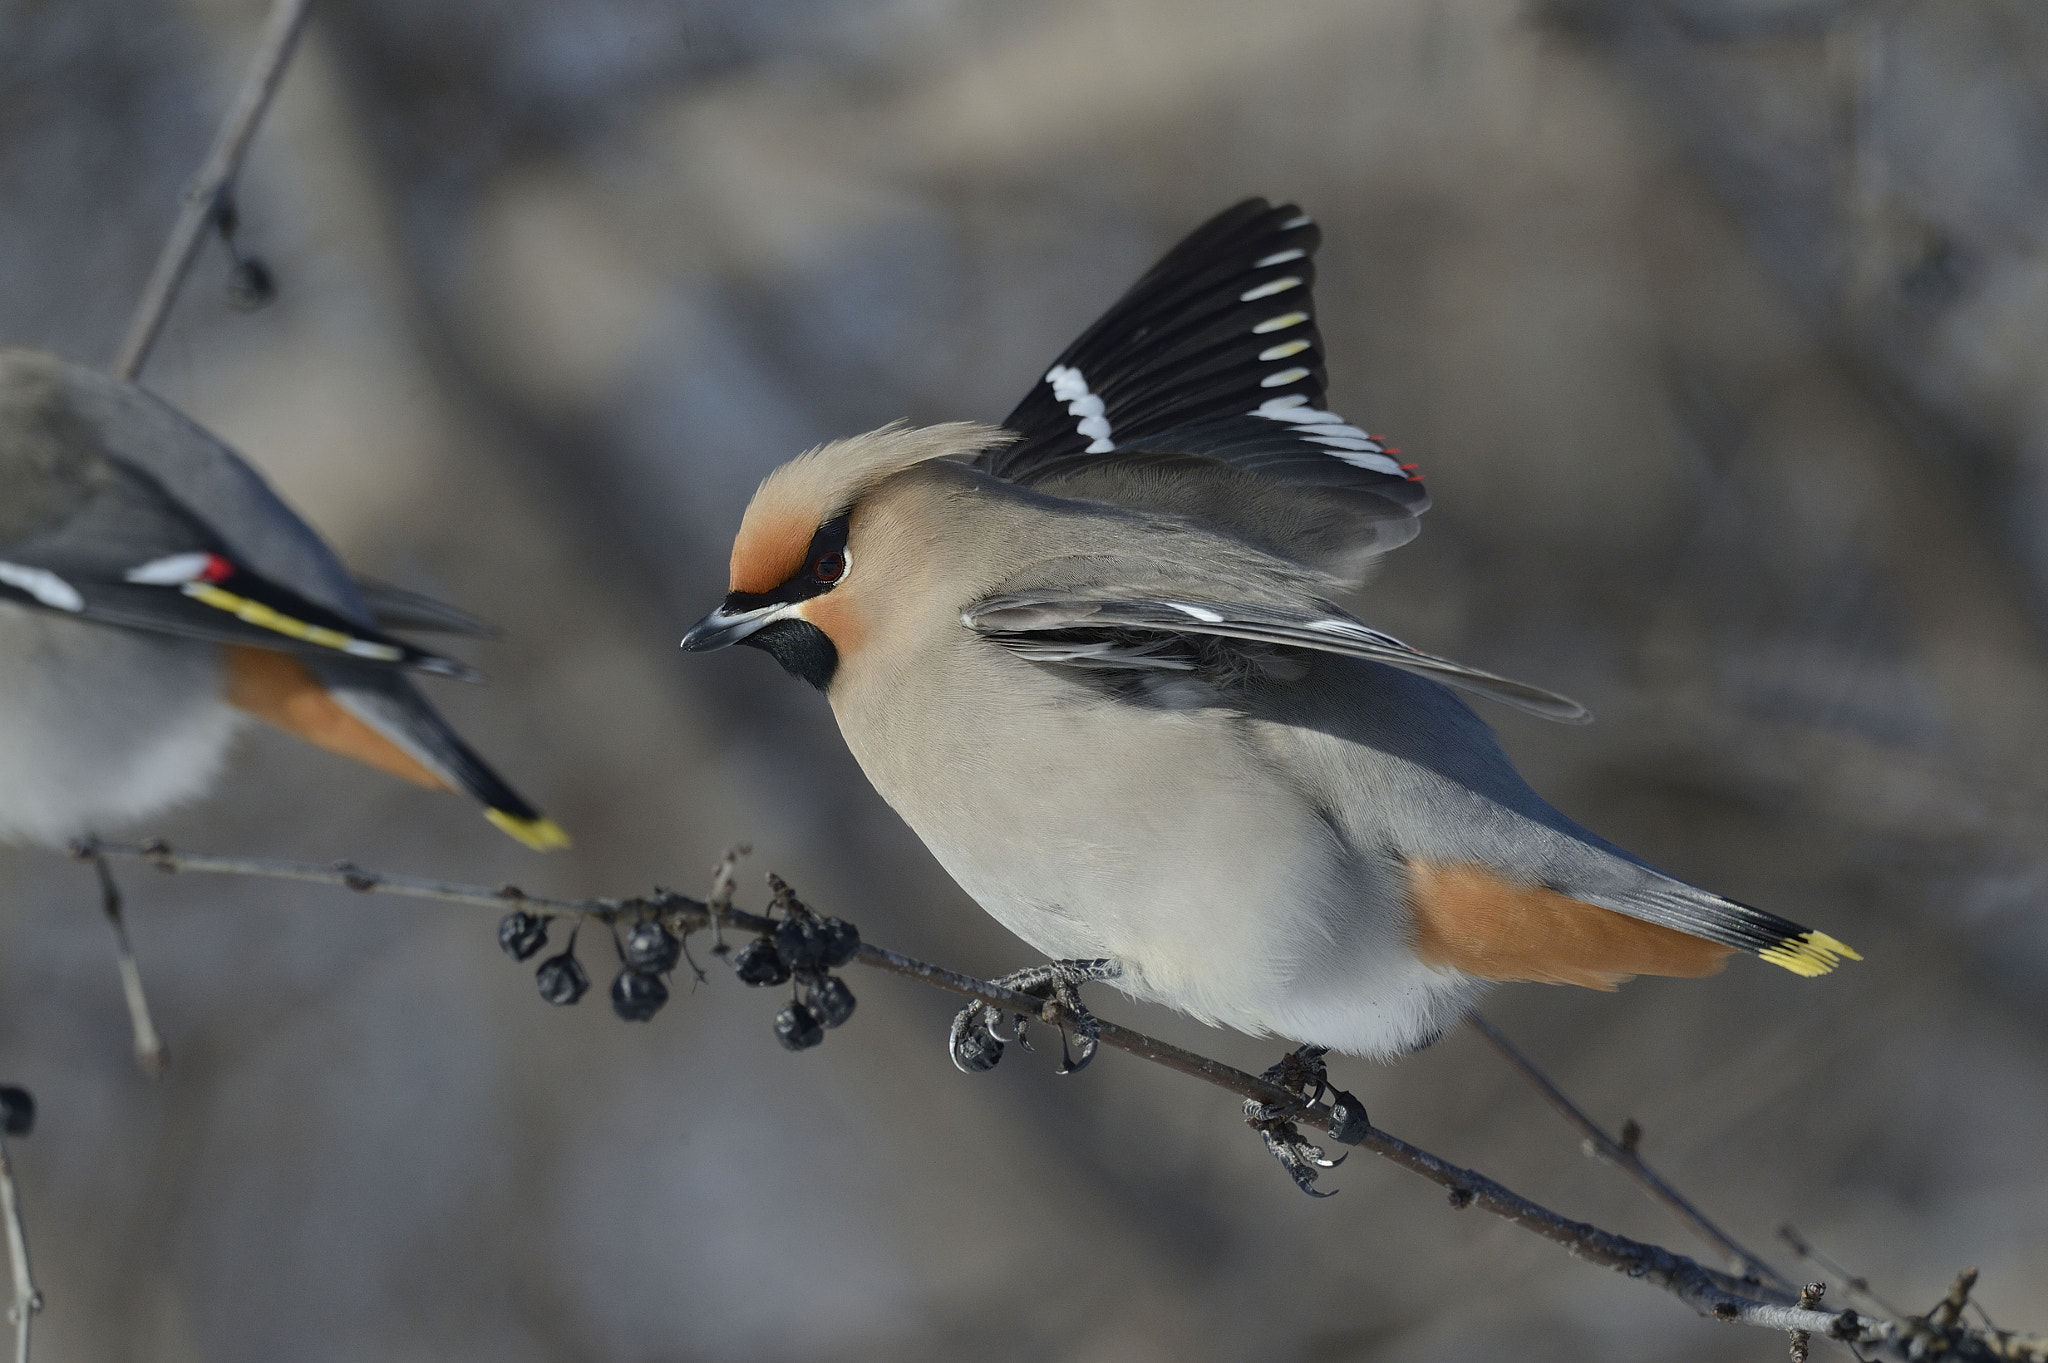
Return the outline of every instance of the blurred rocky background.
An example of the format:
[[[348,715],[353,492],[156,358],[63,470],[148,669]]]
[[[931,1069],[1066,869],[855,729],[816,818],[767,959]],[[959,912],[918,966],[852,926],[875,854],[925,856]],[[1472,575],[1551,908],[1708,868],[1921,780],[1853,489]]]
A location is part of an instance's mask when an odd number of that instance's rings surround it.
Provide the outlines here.
[[[749,903],[770,867],[883,943],[987,975],[1030,959],[952,885],[859,777],[821,701],[755,653],[684,657],[675,640],[723,591],[727,538],[756,479],[805,445],[894,419],[999,418],[1078,329],[1179,233],[1246,193],[1297,199],[1325,226],[1320,300],[1334,405],[1423,463],[1438,506],[1358,607],[1403,638],[1582,697],[1601,722],[1571,731],[1489,709],[1525,771],[1568,811],[1675,872],[1835,932],[1868,959],[1815,983],[1745,960],[1710,982],[1500,991],[1490,1013],[1610,1126],[1636,1115],[1651,1158],[1733,1232],[1806,1278],[1772,1234],[1784,1220],[1916,1311],[1970,1262],[2000,1325],[2048,1329],[2048,782],[2048,12],[2023,0],[1498,0],[1069,0],[333,0],[322,5],[244,176],[240,244],[273,264],[282,295],[253,316],[226,306],[227,254],[210,244],[144,380],[238,446],[363,571],[462,603],[509,631],[468,651],[494,682],[435,693],[482,749],[577,835],[574,853],[534,858],[471,810],[265,733],[242,746],[223,794],[145,832],[212,850],[327,860],[580,895],[703,885],[722,848],[749,839]],[[480,914],[289,885],[122,873],[173,1068],[159,1084],[138,1078],[90,873],[58,856],[0,849],[0,1077],[35,1090],[43,1122],[15,1151],[47,1306],[40,1359],[1152,1360],[1753,1359],[1784,1345],[1718,1327],[1361,1156],[1302,1198],[1218,1093],[1113,1054],[1069,1080],[1041,1052],[970,1080],[944,1059],[945,997],[855,971],[860,1014],[814,1053],[776,1048],[770,999],[714,974],[646,1027],[543,1005]],[[255,39],[255,0],[5,0],[0,5],[0,338],[105,363]],[[1394,1066],[1338,1065],[1380,1123],[1574,1215],[1691,1250],[1686,1234],[1603,1166],[1471,1035]],[[1256,1069],[1282,1049],[1147,1012],[1102,993],[1103,1011]]]

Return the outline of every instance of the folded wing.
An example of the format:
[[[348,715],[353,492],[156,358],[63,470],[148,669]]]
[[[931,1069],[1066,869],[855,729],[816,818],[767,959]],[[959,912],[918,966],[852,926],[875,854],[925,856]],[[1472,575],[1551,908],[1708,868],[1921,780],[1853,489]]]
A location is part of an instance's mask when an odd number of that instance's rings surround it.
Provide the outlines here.
[[[474,680],[477,674],[459,662],[428,652],[304,596],[241,563],[220,536],[147,474],[110,455],[95,459],[67,497],[32,522],[21,517],[0,549],[0,598],[112,625],[282,651],[313,658],[339,656],[362,662]]]
[[[1580,724],[1592,718],[1582,705],[1554,693],[1416,650],[1330,606],[1317,609],[1200,599],[1136,599],[1101,596],[1057,596],[1001,595],[975,602],[962,613],[962,624],[1007,648],[1043,662],[1093,668],[1188,669],[1197,655],[1172,646],[1179,639],[1222,639],[1283,649],[1303,649],[1359,658],[1419,673],[1547,719]]]

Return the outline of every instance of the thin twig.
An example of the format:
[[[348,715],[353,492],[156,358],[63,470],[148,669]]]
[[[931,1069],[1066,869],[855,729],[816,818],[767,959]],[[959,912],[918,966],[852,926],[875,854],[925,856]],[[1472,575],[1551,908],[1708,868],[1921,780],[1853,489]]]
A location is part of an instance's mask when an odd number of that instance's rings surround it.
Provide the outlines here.
[[[34,1283],[29,1263],[27,1243],[5,1135],[0,1133],[0,1220],[4,1220],[7,1249],[11,1267],[12,1296],[6,1316],[14,1329],[14,1363],[28,1363],[33,1316],[42,1308],[42,1297]]]
[[[1865,1277],[1852,1271],[1808,1242],[1797,1229],[1788,1223],[1779,1227],[1778,1234],[1800,1259],[1811,1260],[1836,1277],[1850,1292],[1872,1303],[1889,1316],[1902,1317],[1906,1314],[1875,1291]]]
[[[168,1049],[154,1025],[139,969],[126,927],[121,892],[104,857],[93,856],[92,861],[102,889],[102,906],[116,940],[118,969],[131,1025],[134,1054],[139,1067],[149,1078],[160,1078],[169,1064]]]
[[[1633,1240],[1552,1212],[1473,1170],[1456,1165],[1377,1128],[1367,1128],[1359,1145],[1447,1189],[1453,1208],[1478,1207],[1559,1245],[1577,1257],[1659,1286],[1711,1319],[1783,1331],[1804,1331],[1904,1360],[1914,1346],[1924,1352],[1929,1321],[1916,1317],[1903,1322],[1799,1307],[1795,1295],[1719,1271],[1659,1246]],[[563,900],[529,895],[510,885],[494,891],[485,887],[368,871],[343,862],[331,866],[182,852],[157,841],[136,845],[83,842],[72,845],[75,856],[137,857],[166,872],[193,871],[281,878],[502,910],[511,907],[610,922],[652,911],[682,933],[721,925],[755,933],[773,930],[778,920],[665,892],[651,898]],[[1298,1103],[1299,1097],[1273,1082],[1099,1018],[1099,1042],[1267,1105]],[[1056,1004],[864,942],[854,960],[943,990],[1056,1023],[1064,1020]],[[1969,1340],[1980,1356],[2048,1363],[2048,1343],[1957,1326],[1948,1329],[1947,1340]],[[1293,1121],[1329,1132],[1329,1108],[1307,1107]]]
[[[1641,1157],[1631,1136],[1639,1137],[1641,1129],[1632,1122],[1625,1126],[1622,1141],[1613,1139],[1554,1084],[1552,1080],[1480,1013],[1467,1014],[1469,1023],[1561,1114],[1580,1130],[1595,1152],[1635,1180],[1648,1193],[1704,1239],[1726,1254],[1740,1273],[1774,1285],[1793,1297],[1801,1290],[1776,1269],[1729,1236],[1651,1168]]]
[[[238,174],[254,134],[283,75],[305,23],[311,0],[275,0],[242,84],[203,165],[185,193],[181,212],[152,272],[111,369],[117,377],[132,381],[140,374],[168,316],[177,293]]]

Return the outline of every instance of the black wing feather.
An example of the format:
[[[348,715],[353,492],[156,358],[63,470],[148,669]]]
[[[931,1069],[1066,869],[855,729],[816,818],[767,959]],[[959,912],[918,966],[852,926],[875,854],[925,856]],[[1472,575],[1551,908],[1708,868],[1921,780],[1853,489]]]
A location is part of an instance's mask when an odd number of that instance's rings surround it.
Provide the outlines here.
[[[1127,451],[1150,450],[1205,456],[1249,472],[1313,486],[1370,491],[1414,515],[1428,507],[1419,477],[1380,442],[1323,408],[1326,379],[1323,344],[1314,319],[1315,254],[1321,232],[1298,208],[1250,198],[1210,220],[1168,253],[1066,351],[1003,423],[1022,438],[981,458],[982,468],[1013,481],[1032,485],[1074,473]]]

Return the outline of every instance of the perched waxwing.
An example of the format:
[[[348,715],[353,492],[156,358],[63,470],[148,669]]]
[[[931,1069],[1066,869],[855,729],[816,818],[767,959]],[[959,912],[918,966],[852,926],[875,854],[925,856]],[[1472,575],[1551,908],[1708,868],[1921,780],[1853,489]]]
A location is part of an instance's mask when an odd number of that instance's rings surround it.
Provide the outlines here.
[[[490,770],[413,687],[408,670],[466,678],[471,670],[392,636],[386,629],[479,633],[484,628],[462,613],[399,589],[352,579],[326,544],[230,448],[140,387],[43,352],[0,348],[0,838],[52,843],[155,814],[208,789],[238,728],[252,715],[326,749],[425,787],[467,792],[499,828],[538,851],[567,845],[566,835]]]
[[[1019,986],[1064,1000],[1087,978],[1233,1028],[1384,1058],[1431,1042],[1494,981],[1537,981],[1608,989],[1633,975],[1706,976],[1738,950],[1807,976],[1856,954],[1831,937],[1675,879],[1584,829],[1534,794],[1456,688],[1557,721],[1589,718],[1569,699],[1419,651],[1353,618],[1330,598],[1358,585],[1375,557],[1410,540],[1429,501],[1415,466],[1325,406],[1325,362],[1311,299],[1319,229],[1296,208],[1253,199],[1221,213],[1171,251],[1055,362],[1002,425],[892,426],[812,450],[770,474],[747,508],[731,554],[730,596],[684,637],[686,650],[753,644],[824,693],[868,778],[973,898],[1053,963],[1011,977]],[[953,1030],[954,1058],[966,1068],[994,1063],[971,1008]]]

